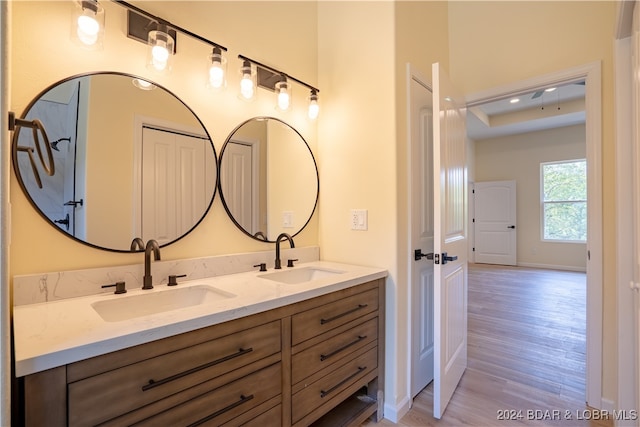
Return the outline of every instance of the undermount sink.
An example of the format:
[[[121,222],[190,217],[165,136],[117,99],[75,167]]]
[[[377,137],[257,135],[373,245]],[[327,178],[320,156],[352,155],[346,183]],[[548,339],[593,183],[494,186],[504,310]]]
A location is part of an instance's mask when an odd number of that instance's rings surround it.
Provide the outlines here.
[[[326,269],[310,267],[301,268],[290,270],[286,270],[259,275],[258,277],[286,284],[296,284],[303,283],[327,277],[338,275],[344,273],[344,271]]]
[[[92,308],[107,322],[116,322],[130,319],[209,303],[235,297],[235,295],[207,285],[197,285],[184,287],[129,296],[123,296],[116,298],[91,303]]]

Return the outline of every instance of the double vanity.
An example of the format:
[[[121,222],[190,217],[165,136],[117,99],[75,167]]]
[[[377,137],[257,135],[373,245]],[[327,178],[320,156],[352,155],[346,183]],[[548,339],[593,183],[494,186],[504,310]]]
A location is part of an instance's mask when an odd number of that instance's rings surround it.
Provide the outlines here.
[[[385,269],[319,261],[319,247],[296,248],[292,239],[310,223],[318,202],[319,174],[310,146],[296,129],[278,118],[262,116],[243,121],[228,135],[219,157],[207,130],[192,110],[172,93],[152,81],[141,91],[138,76],[110,71],[71,76],[46,88],[25,108],[22,123],[38,123],[42,133],[15,130],[12,145],[13,169],[26,198],[46,222],[69,238],[93,248],[122,253],[145,252],[144,264],[13,277],[13,319],[16,398],[24,404],[18,422],[30,426],[144,426],[253,425],[259,426],[358,425],[370,417],[383,418]],[[277,246],[271,251],[161,262],[159,250],[182,239],[206,219],[217,193],[231,222],[248,237]],[[108,101],[114,92],[127,101],[114,109]],[[280,242],[284,235],[291,248],[283,251],[281,264]],[[157,261],[150,262],[150,243]]]
[[[375,413],[382,417],[384,350],[384,270],[322,261],[310,261],[289,268],[249,271],[202,278],[182,277],[176,286],[158,285],[151,290],[130,287],[125,294],[114,294],[112,289],[89,295],[14,306],[15,361],[16,375],[24,380],[25,425],[259,425],[263,426],[358,425]]]

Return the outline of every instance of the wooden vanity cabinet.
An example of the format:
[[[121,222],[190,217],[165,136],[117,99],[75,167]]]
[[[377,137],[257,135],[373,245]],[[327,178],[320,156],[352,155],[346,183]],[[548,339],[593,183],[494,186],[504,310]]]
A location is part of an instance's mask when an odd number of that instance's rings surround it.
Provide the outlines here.
[[[380,279],[262,313],[99,356],[24,377],[25,426],[49,426],[196,425],[219,426],[252,425],[261,426],[358,425],[377,412],[377,421],[382,417],[384,342],[384,281]]]

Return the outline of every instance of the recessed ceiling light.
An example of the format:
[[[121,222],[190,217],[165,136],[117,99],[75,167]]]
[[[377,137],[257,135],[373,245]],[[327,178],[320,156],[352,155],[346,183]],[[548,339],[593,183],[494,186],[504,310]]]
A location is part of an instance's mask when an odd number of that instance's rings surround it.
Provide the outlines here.
[[[509,102],[513,104],[517,103],[521,100],[518,98],[511,98]]]
[[[552,92],[556,90],[558,88],[554,87],[550,87],[550,88],[545,89],[545,92]]]

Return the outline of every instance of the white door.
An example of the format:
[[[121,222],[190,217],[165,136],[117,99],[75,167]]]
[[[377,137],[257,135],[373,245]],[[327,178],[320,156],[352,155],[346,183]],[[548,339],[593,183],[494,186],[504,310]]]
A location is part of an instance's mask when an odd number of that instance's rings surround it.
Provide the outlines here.
[[[433,119],[432,94],[426,85],[412,76],[410,83],[410,150],[409,154],[410,168],[410,215],[409,219],[411,238],[410,248],[413,259],[411,266],[411,320],[412,342],[411,392],[413,398],[434,379],[434,333],[433,316],[434,272],[433,257],[428,258],[425,254],[433,255],[434,241],[433,202]]]
[[[155,239],[160,244],[168,243],[187,232],[201,218],[207,207],[207,193],[211,191],[207,186],[206,144],[210,142],[206,139],[145,127],[143,131],[142,142],[142,227],[141,237],[144,241]]]
[[[225,148],[224,156],[225,160],[221,165],[221,178],[222,190],[227,208],[230,212],[237,223],[245,230],[252,234],[255,233],[253,213],[254,209],[253,203],[252,146],[238,142],[230,141]]]
[[[435,335],[434,386],[434,417],[441,418],[467,366],[467,260],[468,242],[466,226],[467,216],[467,197],[466,132],[465,126],[466,110],[463,97],[454,89],[447,76],[437,62],[432,69],[433,86],[434,136],[434,241],[435,264],[434,285],[434,331]]]
[[[492,181],[490,182],[479,182],[474,184],[474,222],[475,262],[480,263],[510,265],[516,265],[517,234],[516,229],[516,181]]]

